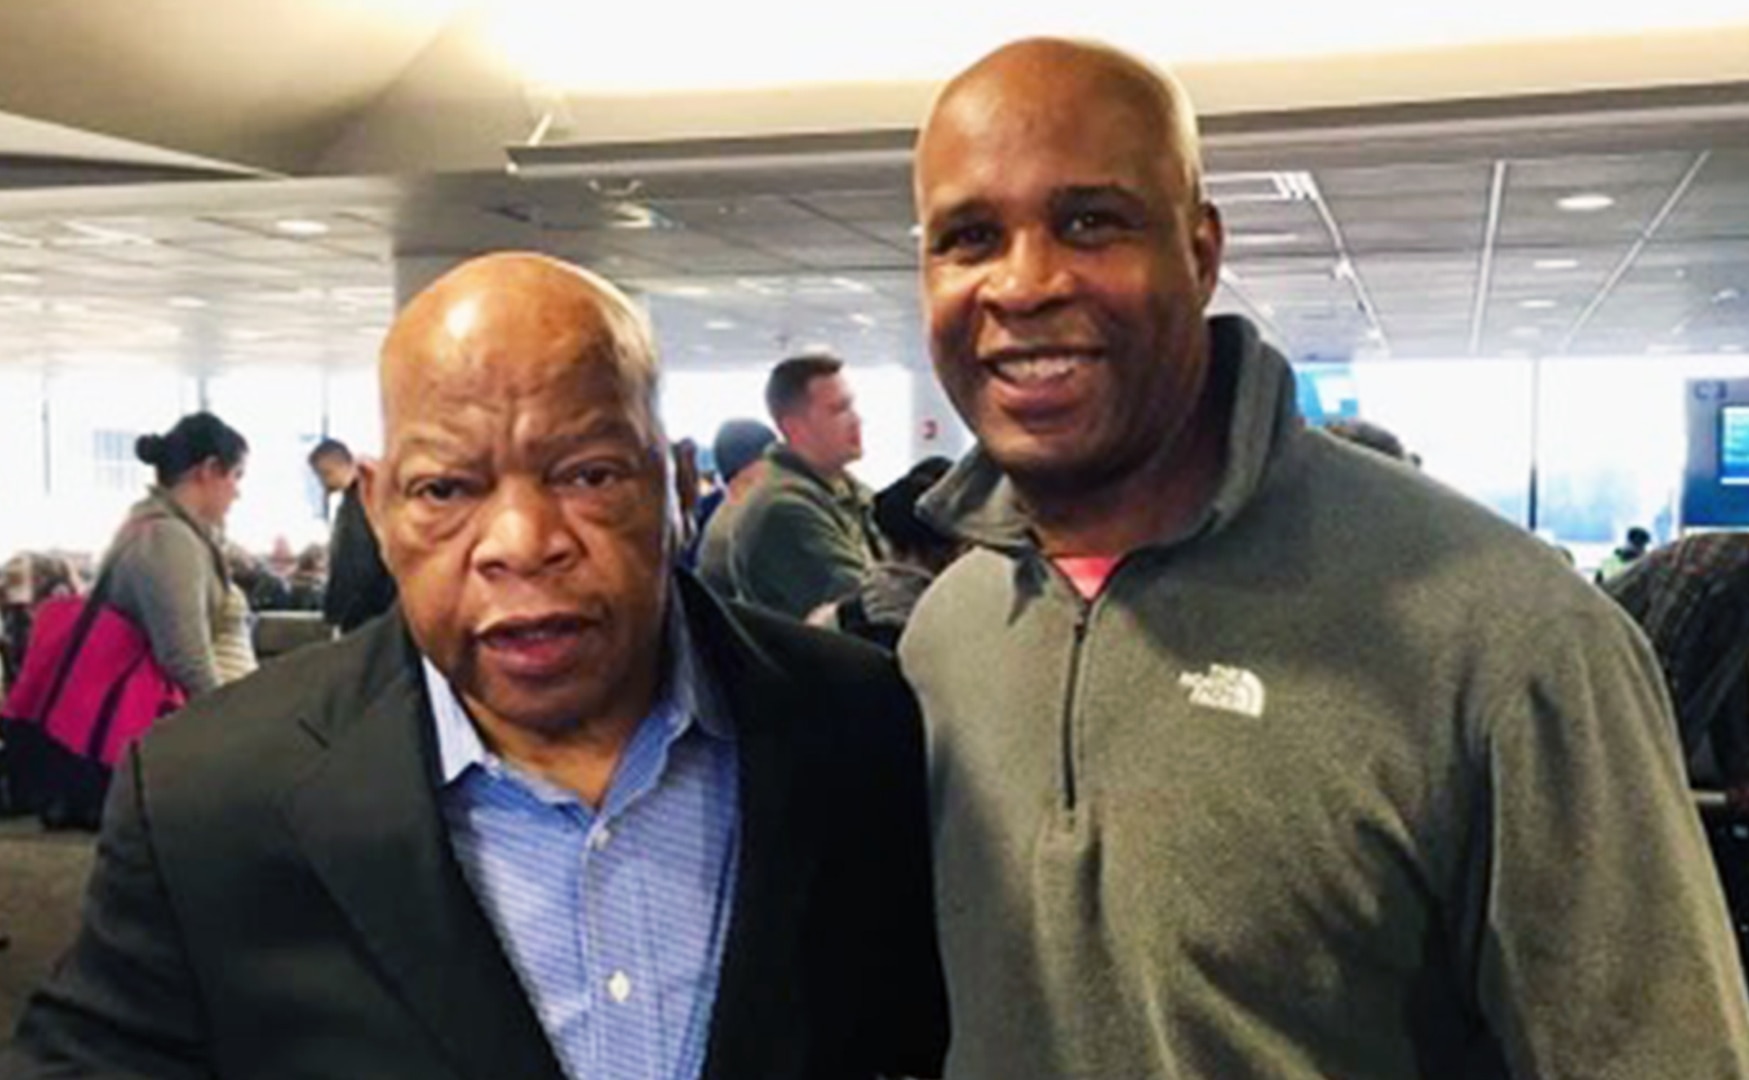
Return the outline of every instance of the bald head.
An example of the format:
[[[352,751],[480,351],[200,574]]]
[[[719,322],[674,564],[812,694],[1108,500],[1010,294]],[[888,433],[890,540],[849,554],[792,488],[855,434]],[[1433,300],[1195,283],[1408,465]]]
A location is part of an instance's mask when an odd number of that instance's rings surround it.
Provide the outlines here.
[[[1051,112],[1079,113],[1095,107],[1124,114],[1128,124],[1158,151],[1167,167],[1176,173],[1180,190],[1189,198],[1200,198],[1202,178],[1199,140],[1194,109],[1183,87],[1169,73],[1103,44],[1054,38],[1031,38],[1010,43],[990,53],[950,80],[933,101],[921,131],[918,156],[922,158],[942,125],[985,127],[1003,114]]]
[[[654,348],[645,320],[628,299],[609,282],[579,267],[535,253],[501,253],[473,259],[448,272],[414,298],[398,316],[383,346],[380,365],[385,432],[393,432],[425,396],[422,390],[434,380],[491,385],[514,394],[551,376],[553,365],[604,366],[615,372],[652,442],[659,438],[656,423],[657,368]]]
[[[440,279],[410,302],[391,330],[381,357],[385,449],[381,461],[361,463],[361,493],[400,593],[401,611],[416,643],[454,685],[498,749],[514,757],[531,740],[563,740],[583,725],[618,731],[646,713],[654,690],[672,533],[668,515],[667,457],[655,411],[656,366],[650,338],[639,312],[609,283],[570,265],[535,254],[503,254],[471,260]]]
[[[1218,212],[1201,197],[1196,133],[1190,104],[1171,78],[1109,47],[1036,38],[1003,47],[948,83],[930,111],[915,154],[915,191],[922,232],[921,268],[932,359],[944,389],[988,456],[1007,473],[1064,550],[1115,552],[1159,522],[1116,520],[1140,508],[1174,475],[1201,477],[1220,446],[1200,433],[1213,430],[1205,311],[1217,287],[1223,235]]]

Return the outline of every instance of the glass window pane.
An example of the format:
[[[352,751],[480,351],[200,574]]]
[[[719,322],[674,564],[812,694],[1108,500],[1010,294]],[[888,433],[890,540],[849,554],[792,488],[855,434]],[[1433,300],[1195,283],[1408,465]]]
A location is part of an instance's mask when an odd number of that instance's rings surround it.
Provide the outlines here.
[[[44,376],[36,370],[0,368],[0,509],[0,561],[15,552],[47,546],[47,498],[42,421]]]
[[[373,366],[330,371],[327,376],[327,434],[347,444],[356,456],[375,457],[381,453],[381,409],[377,369]]]
[[[1609,359],[1544,359],[1541,375],[1539,453],[1539,523],[1578,555],[1581,566],[1595,564],[1622,541],[1629,526],[1648,528],[1657,543],[1674,539],[1687,442],[1686,398],[1689,379],[1749,377],[1749,357],[1660,355]]]
[[[166,431],[184,414],[196,408],[195,384],[172,369],[104,370],[78,368],[56,371],[47,378],[49,446],[49,500],[43,519],[45,545],[100,555],[131,505],[153,480],[152,470],[133,455],[134,441],[142,434]]]
[[[1419,455],[1427,473],[1519,523],[1527,523],[1531,450],[1532,371],[1528,360],[1461,359],[1448,361],[1356,362],[1351,366],[1358,393],[1358,414],[1395,432],[1410,451]]]
[[[228,372],[209,378],[206,395],[211,410],[247,438],[250,449],[241,497],[230,512],[226,533],[249,550],[265,555],[282,539],[294,552],[313,542],[325,542],[328,532],[320,485],[306,463],[307,454],[321,436],[323,413],[323,383],[319,369],[262,367]]]

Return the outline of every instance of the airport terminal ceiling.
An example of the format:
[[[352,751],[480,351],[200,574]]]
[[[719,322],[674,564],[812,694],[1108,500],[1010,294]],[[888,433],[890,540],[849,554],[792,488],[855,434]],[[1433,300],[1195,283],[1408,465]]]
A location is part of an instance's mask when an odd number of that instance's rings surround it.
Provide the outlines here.
[[[584,262],[645,296],[674,366],[761,366],[786,349],[825,343],[856,359],[921,361],[906,147],[928,85],[828,86],[810,95],[741,88],[703,100],[685,93],[614,99],[536,88],[484,54],[456,27],[470,17],[459,3],[400,1],[404,22],[361,22],[357,4],[307,4],[277,53],[256,37],[239,60],[182,70],[205,38],[177,21],[148,49],[142,9],[193,10],[191,4],[7,5],[0,28],[0,365],[170,364],[192,370],[283,364],[352,367],[368,362],[393,309],[396,288],[472,251],[535,247]],[[1271,62],[1275,91],[1237,91],[1245,64],[1186,64],[1184,74],[1205,106],[1208,170],[1230,234],[1219,306],[1251,314],[1298,360],[1743,352],[1749,337],[1749,20],[1721,30],[1643,36],[1637,60],[1606,78],[1583,65],[1586,41],[1505,46]],[[793,105],[785,128],[704,131],[739,102],[755,129],[780,97]],[[1501,73],[1538,51],[1548,72],[1532,90]],[[1419,63],[1438,84],[1419,96],[1393,82]],[[1467,94],[1450,72],[1467,55],[1482,64]],[[281,79],[277,97],[249,65]],[[42,12],[83,9],[79,22]],[[88,73],[69,83],[66,60]]]

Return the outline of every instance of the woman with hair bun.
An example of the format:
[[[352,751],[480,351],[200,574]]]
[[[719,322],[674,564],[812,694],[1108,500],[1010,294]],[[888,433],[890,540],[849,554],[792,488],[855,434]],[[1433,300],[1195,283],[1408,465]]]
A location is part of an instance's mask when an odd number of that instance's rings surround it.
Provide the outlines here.
[[[155,469],[156,481],[145,498],[133,506],[104,559],[104,566],[112,567],[108,601],[142,627],[158,665],[192,698],[254,670],[256,663],[249,636],[247,599],[231,580],[218,536],[230,507],[237,499],[248,448],[245,438],[210,412],[185,415],[167,433],[140,436],[135,455]]]

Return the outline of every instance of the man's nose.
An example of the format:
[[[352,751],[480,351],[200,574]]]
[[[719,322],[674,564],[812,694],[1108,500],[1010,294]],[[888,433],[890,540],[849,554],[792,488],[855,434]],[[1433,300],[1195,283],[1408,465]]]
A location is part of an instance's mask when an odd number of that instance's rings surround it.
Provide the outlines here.
[[[513,480],[501,483],[483,509],[482,536],[475,550],[475,563],[482,571],[531,576],[570,566],[582,553],[581,543],[566,520],[557,493],[537,482]]]
[[[1071,292],[1073,279],[1065,254],[1053,238],[1031,231],[1022,231],[1014,234],[994,265],[984,291],[986,301],[1003,312],[1025,314],[1047,308],[1065,298]]]

